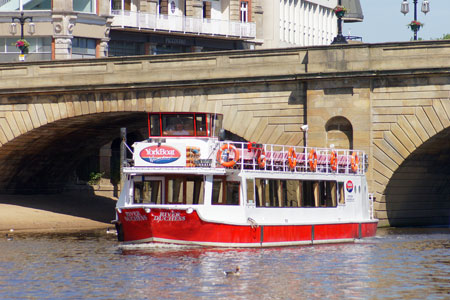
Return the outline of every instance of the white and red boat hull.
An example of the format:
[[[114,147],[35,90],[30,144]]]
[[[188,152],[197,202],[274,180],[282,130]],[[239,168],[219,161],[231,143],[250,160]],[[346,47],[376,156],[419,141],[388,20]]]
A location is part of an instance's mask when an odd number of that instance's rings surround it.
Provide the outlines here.
[[[365,222],[352,222],[317,224],[288,224],[284,225],[258,224],[228,224],[201,220],[195,209],[189,213],[186,209],[154,208],[149,209],[143,207],[122,209],[118,210],[118,221],[119,231],[124,242],[133,243],[163,243],[207,246],[230,247],[262,247],[328,243],[351,242],[357,239],[374,236],[377,228],[377,220],[369,220]]]

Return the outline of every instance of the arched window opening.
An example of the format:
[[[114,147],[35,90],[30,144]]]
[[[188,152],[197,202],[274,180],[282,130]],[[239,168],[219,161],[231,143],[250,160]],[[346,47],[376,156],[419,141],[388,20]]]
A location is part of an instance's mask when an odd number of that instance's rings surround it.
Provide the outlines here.
[[[327,135],[327,147],[333,144],[335,148],[344,149],[353,149],[353,129],[351,124],[349,120],[342,116],[338,116],[332,118],[326,123],[325,128]]]

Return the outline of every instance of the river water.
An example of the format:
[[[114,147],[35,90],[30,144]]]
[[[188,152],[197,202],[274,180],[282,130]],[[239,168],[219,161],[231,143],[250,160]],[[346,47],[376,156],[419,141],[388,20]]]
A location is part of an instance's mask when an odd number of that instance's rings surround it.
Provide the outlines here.
[[[259,299],[450,299],[450,229],[440,229],[379,229],[377,236],[350,244],[321,245],[265,249],[227,249],[172,247],[121,247],[113,235],[102,231],[84,233],[24,235],[14,234],[12,241],[4,237],[0,238],[0,299]],[[237,265],[241,268],[240,276],[225,276],[223,271],[234,269]]]

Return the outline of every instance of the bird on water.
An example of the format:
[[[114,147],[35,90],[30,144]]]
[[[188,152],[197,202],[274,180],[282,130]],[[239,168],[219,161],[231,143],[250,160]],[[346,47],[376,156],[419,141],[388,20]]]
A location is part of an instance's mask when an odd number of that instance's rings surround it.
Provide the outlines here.
[[[239,276],[240,274],[240,269],[238,265],[234,271],[224,271],[225,276]]]

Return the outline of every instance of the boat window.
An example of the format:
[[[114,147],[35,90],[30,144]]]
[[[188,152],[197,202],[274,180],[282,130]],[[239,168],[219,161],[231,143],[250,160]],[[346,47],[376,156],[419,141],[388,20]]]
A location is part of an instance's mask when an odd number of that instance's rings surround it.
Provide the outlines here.
[[[206,136],[207,134],[207,122],[206,115],[204,114],[196,114],[196,135],[199,136]]]
[[[167,179],[167,204],[181,204],[184,202],[183,199],[183,193],[184,185],[183,183],[184,179],[182,178],[175,178],[171,179]]]
[[[263,179],[255,179],[256,199],[256,207],[299,207],[301,203],[301,181],[295,180],[285,180]]]
[[[254,180],[252,179],[248,179],[246,180],[247,190],[247,203],[251,203],[253,204],[255,203],[255,199],[254,186]]]
[[[204,195],[203,178],[198,177],[200,178],[187,178],[186,183],[186,204],[203,204],[204,202]]]
[[[187,177],[183,177],[167,178],[166,184],[167,188],[166,195],[167,195],[165,203],[168,204],[204,204],[204,180],[202,176],[191,176]]]
[[[218,137],[219,135],[220,130],[222,129],[222,125],[223,115],[214,115],[211,121],[211,126],[213,135],[212,136]]]
[[[238,182],[226,182],[226,204],[229,205],[239,205],[240,201],[239,200],[239,191],[240,183]]]
[[[212,199],[212,204],[223,204],[223,182],[224,180],[220,178],[214,178],[213,182]]]
[[[255,179],[254,187],[255,189],[255,201],[257,207],[336,207],[338,199],[342,202],[340,194],[338,194],[338,190],[342,190],[343,194],[343,185],[338,187],[337,181],[303,181],[295,180],[261,179]],[[251,196],[253,192],[248,191],[248,200]]]
[[[279,180],[260,179],[256,179],[255,182],[257,193],[257,206],[266,207],[279,207],[279,196],[278,192]]]
[[[152,114],[149,116],[149,120],[150,124],[149,123],[150,129],[150,136],[161,136],[160,125],[160,115],[158,114]]]
[[[299,207],[301,206],[301,202],[302,194],[301,192],[302,182],[297,180],[286,180],[286,199],[285,206],[290,207]]]
[[[344,189],[344,182],[338,182],[338,186],[337,193],[338,193],[337,197],[339,200],[339,204],[345,204],[345,199],[344,194],[345,196]]]
[[[221,178],[214,178],[213,182],[212,201],[212,205],[240,205],[240,198],[239,194],[240,182],[228,182]]]
[[[333,207],[337,205],[336,200],[336,182],[328,181],[320,181],[319,184],[320,193],[319,206],[324,207]]]
[[[162,127],[164,136],[194,136],[194,114],[169,114],[167,115],[162,115]]]
[[[337,207],[337,189],[335,181],[304,181],[303,190],[304,202],[301,206],[310,207]]]
[[[149,203],[147,204],[161,204],[161,188],[162,180],[147,180],[134,183],[134,203],[139,204]]]

